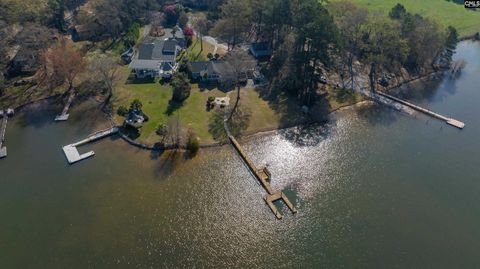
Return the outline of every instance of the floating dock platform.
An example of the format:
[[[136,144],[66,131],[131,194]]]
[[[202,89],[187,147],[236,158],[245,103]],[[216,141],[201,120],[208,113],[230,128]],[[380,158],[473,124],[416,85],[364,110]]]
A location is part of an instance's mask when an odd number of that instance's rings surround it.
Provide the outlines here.
[[[77,147],[100,139],[109,136],[118,132],[118,127],[113,127],[113,128],[96,132],[87,137],[87,138],[72,144],[66,145],[62,149],[69,163],[69,164],[73,164],[91,157],[95,155],[95,151],[90,151],[86,153],[82,154],[79,153]]]
[[[266,167],[258,169],[235,138],[231,135],[228,136],[233,145],[248,167],[261,184],[266,191],[267,195],[264,199],[267,204],[275,215],[278,220],[284,218],[273,203],[278,200],[282,200],[287,206],[294,215],[297,211],[286,195],[281,191],[273,192],[270,182],[271,175],[270,171]]]
[[[444,116],[427,109],[421,107],[413,104],[406,101],[390,95],[384,93],[378,92],[377,94],[402,104],[411,108],[418,111],[433,117],[443,121],[450,125],[459,129],[463,129],[465,127],[465,123],[462,122],[455,119]]]
[[[286,195],[282,192],[278,191],[270,195],[267,195],[264,199],[265,201],[272,211],[277,218],[278,219],[282,219],[283,217],[282,215],[274,204],[274,202],[278,200],[282,200],[287,206],[291,211],[294,215],[297,211]]]

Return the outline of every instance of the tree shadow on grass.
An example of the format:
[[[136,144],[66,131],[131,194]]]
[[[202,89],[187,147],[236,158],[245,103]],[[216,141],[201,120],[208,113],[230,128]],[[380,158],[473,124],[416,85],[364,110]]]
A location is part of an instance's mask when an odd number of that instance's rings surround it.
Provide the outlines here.
[[[171,100],[170,100],[168,104],[167,109],[165,113],[166,115],[170,116],[177,110],[181,108],[184,104],[183,102],[178,102]]]
[[[126,81],[125,84],[150,84],[155,82],[155,78],[148,77],[146,78],[138,78],[133,74],[131,74]]]

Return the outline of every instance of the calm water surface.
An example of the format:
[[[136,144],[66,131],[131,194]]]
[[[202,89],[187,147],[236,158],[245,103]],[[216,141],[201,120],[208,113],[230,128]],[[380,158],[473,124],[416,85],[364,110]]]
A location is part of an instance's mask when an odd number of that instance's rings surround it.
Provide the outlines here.
[[[60,147],[72,142],[103,126],[100,114],[87,103],[73,111],[70,122],[58,124],[51,121],[60,108],[30,107],[10,121],[7,134],[8,158],[0,160],[0,268],[189,268],[193,267],[242,268],[478,268],[480,243],[480,120],[480,43],[462,42],[455,57],[467,60],[468,64],[458,81],[443,79],[423,84],[400,94],[424,106],[466,122],[466,130],[460,131],[421,115],[409,116],[378,106],[343,111],[332,116],[328,125],[301,129],[288,129],[273,135],[248,139],[244,142],[247,150],[258,164],[268,164],[273,175],[273,186],[277,189],[284,189],[300,211],[293,217],[284,206],[279,204],[285,215],[283,220],[277,221],[262,199],[265,193],[230,147],[202,151],[198,157],[188,160],[180,153],[164,153],[160,155],[136,149],[113,137],[84,147],[80,151],[95,150],[97,155],[93,158],[72,166],[67,165]]]

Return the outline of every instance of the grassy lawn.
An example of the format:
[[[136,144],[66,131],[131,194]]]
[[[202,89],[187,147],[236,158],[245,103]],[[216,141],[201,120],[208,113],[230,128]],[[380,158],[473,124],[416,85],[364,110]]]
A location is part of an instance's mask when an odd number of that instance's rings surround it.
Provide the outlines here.
[[[141,100],[143,104],[143,110],[150,118],[141,129],[140,136],[137,140],[151,144],[158,142],[161,138],[156,135],[155,131],[159,124],[168,122],[171,118],[179,116],[182,129],[187,131],[190,127],[197,133],[202,143],[208,143],[213,142],[212,136],[208,131],[208,124],[213,112],[207,112],[205,107],[208,96],[214,96],[218,97],[225,96],[225,93],[215,89],[201,91],[197,85],[192,85],[192,91],[190,97],[186,100],[182,106],[169,115],[167,113],[169,102],[172,96],[172,88],[169,84],[162,85],[158,83],[146,83],[142,84],[129,84],[118,88],[115,93],[114,104],[115,111],[121,105],[128,107],[131,101],[135,99]],[[124,118],[116,116],[117,123],[122,123]]]
[[[190,61],[204,61],[208,60],[207,56],[209,52],[213,54],[214,50],[215,47],[211,44],[207,42],[203,41],[203,52],[201,49],[202,45],[200,39],[196,37],[193,37],[192,44],[187,50],[187,56]],[[221,55],[226,54],[224,53],[226,52],[221,49],[217,49],[217,53]]]
[[[143,111],[151,118],[142,127],[137,141],[150,144],[159,143],[160,137],[155,134],[157,126],[179,116],[181,127],[184,132],[190,128],[194,130],[203,144],[214,142],[212,135],[208,132],[208,125],[215,112],[206,110],[206,101],[209,96],[221,97],[227,94],[216,89],[200,90],[196,84],[192,84],[192,91],[190,96],[183,105],[175,110],[171,114],[167,113],[172,95],[172,88],[169,84],[162,85],[158,83],[144,83],[142,84],[128,84],[118,88],[115,92],[115,96],[113,101],[115,110],[121,105],[128,107],[132,100],[137,99],[141,100],[143,104]],[[286,127],[295,125],[301,122],[304,118],[297,103],[294,99],[281,96],[277,97],[277,101],[271,103],[261,98],[258,92],[253,89],[242,89],[240,104],[251,113],[249,125],[246,131],[247,134]],[[351,105],[364,99],[356,94],[345,94],[339,98],[337,93],[330,89],[327,98],[330,105],[329,110],[335,110],[340,107]],[[236,98],[236,91],[229,93],[232,107]],[[118,124],[122,124],[124,118],[117,115],[115,119]]]
[[[445,0],[352,0],[352,2],[357,3],[368,8],[370,11],[380,11],[387,14],[397,3],[400,3],[406,7],[407,11],[420,14],[433,19],[446,26],[453,25],[459,32],[460,36],[466,36],[475,34],[476,32],[480,32],[480,12],[474,11],[466,10],[463,5],[456,4]],[[335,2],[339,0],[331,0]]]
[[[253,89],[242,89],[240,102],[241,106],[245,107],[250,111],[251,115],[249,125],[246,131],[248,133],[252,133],[260,131],[275,129],[293,125],[300,120],[298,112],[299,110],[292,111],[292,107],[297,107],[296,103],[291,99],[283,98],[279,97],[282,101],[275,105],[272,105],[267,101],[261,98],[258,92]],[[233,106],[237,95],[236,92],[231,94],[231,105]]]

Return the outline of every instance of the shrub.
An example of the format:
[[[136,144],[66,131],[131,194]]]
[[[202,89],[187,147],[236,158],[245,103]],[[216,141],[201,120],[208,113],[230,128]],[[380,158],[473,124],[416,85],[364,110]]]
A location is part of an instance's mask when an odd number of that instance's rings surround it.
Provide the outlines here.
[[[142,102],[138,99],[136,99],[132,101],[130,105],[130,110],[135,111],[141,111],[141,110],[143,106]]]
[[[161,124],[157,127],[156,132],[156,134],[160,136],[166,136],[168,132],[168,128],[166,124]]]
[[[198,151],[200,147],[199,139],[193,131],[189,131],[188,136],[188,138],[186,146],[187,150],[192,154],[196,154]]]
[[[117,110],[117,114],[121,116],[126,116],[128,112],[128,109],[124,106],[120,106]]]
[[[215,97],[213,96],[209,96],[208,98],[208,102],[213,102],[215,99]]]

